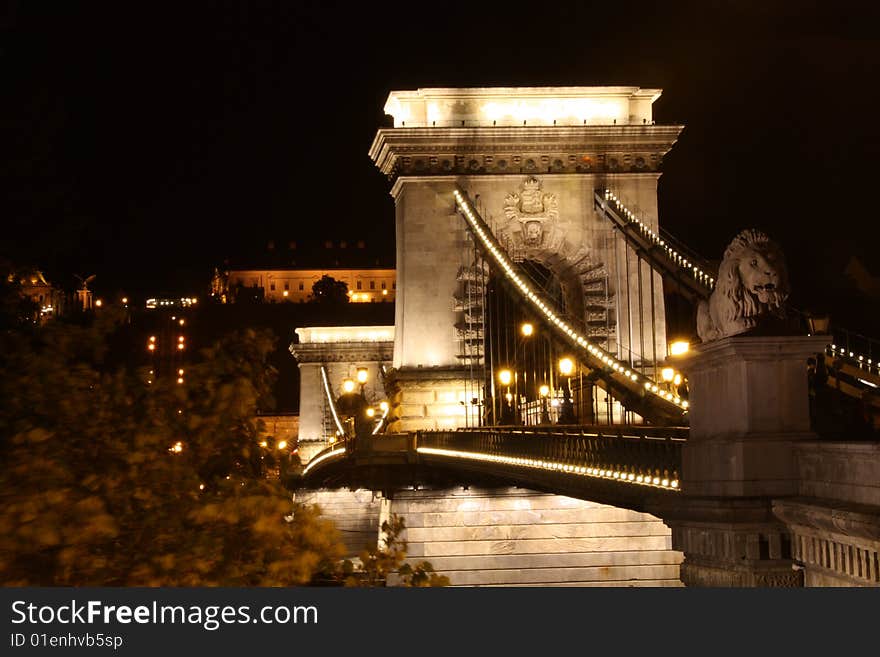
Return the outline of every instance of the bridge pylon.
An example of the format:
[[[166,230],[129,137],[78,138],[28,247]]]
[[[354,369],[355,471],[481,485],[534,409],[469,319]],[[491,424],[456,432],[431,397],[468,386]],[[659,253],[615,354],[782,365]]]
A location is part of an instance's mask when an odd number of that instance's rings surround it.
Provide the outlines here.
[[[464,323],[461,272],[474,269],[474,249],[469,247],[469,227],[456,210],[455,189],[464,190],[491,227],[495,237],[515,258],[549,270],[562,285],[566,312],[602,347],[632,365],[646,362],[652,354],[666,355],[666,336],[661,277],[633,253],[595,208],[594,193],[598,187],[611,186],[637,207],[645,224],[657,229],[657,185],[660,161],[676,140],[683,126],[655,126],[651,108],[661,90],[632,87],[422,89],[390,92],[384,111],[394,117],[394,127],[379,129],[369,153],[376,165],[393,183],[391,191],[396,206],[397,286],[393,367],[400,431],[475,426],[474,408],[484,408],[483,391],[493,379],[491,371],[479,375],[485,386],[474,385],[475,366],[491,366],[489,359],[474,358],[481,351],[461,349],[462,330],[467,341],[483,330],[481,322]],[[641,303],[642,290],[660,290],[655,303]]]

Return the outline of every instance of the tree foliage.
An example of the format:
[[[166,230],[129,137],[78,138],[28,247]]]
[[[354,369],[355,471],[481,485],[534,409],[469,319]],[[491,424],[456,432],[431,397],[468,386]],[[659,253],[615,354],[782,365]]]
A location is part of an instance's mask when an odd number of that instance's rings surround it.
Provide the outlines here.
[[[308,583],[316,572],[333,569],[344,553],[337,530],[313,508],[295,507],[282,484],[265,476],[268,454],[259,446],[258,401],[268,396],[269,380],[265,360],[273,342],[266,334],[250,331],[234,334],[201,353],[199,361],[187,366],[187,385],[177,385],[175,377],[152,377],[146,372],[106,366],[107,341],[114,328],[113,314],[105,311],[90,326],[73,326],[57,321],[31,333],[7,330],[0,334],[0,452],[4,466],[0,474],[0,582],[7,585],[124,586],[214,586],[291,585]]]
[[[393,513],[389,521],[384,521],[381,527],[383,536],[382,544],[367,548],[359,555],[360,563],[357,567],[350,561],[346,560],[343,564],[344,585],[351,587],[362,587],[385,586],[387,582],[392,581],[398,585],[406,587],[441,587],[450,585],[450,579],[435,572],[430,562],[422,561],[413,565],[406,561],[408,543],[405,537],[405,520],[401,517]]]
[[[346,283],[337,280],[328,275],[324,275],[322,278],[315,282],[312,287],[312,296],[314,300],[319,303],[334,304],[342,304],[348,302],[348,287]]]

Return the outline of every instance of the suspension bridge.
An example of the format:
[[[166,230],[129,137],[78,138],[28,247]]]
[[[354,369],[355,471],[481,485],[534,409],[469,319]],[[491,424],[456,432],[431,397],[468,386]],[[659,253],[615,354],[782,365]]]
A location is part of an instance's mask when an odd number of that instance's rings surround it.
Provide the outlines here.
[[[339,391],[319,357],[312,359],[320,368],[321,445],[302,470],[304,487],[358,487],[387,492],[428,486],[511,485],[653,514],[672,528],[672,548],[685,554],[680,578],[689,585],[795,585],[808,584],[880,584],[880,486],[869,478],[880,470],[874,449],[871,466],[855,467],[865,444],[848,451],[835,442],[834,473],[816,465],[818,417],[843,404],[858,405],[868,425],[878,424],[880,373],[876,342],[844,332],[826,334],[813,318],[798,317],[803,335],[728,338],[724,344],[675,355],[667,344],[665,298],[672,293],[695,305],[710,300],[720,269],[659,227],[655,195],[660,163],[682,126],[657,126],[649,111],[660,90],[606,87],[548,89],[435,89],[392,93],[385,110],[395,117],[395,127],[380,130],[370,151],[375,163],[392,181],[397,210],[398,284],[393,342],[385,336],[390,357],[374,355],[374,374],[382,383],[381,401],[351,391]],[[833,518],[854,513],[846,530]]]

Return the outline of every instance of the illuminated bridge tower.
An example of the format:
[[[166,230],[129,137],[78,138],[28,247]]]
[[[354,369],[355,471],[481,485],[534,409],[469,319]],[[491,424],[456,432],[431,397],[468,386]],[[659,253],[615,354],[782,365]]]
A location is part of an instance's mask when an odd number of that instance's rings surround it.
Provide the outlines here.
[[[397,291],[393,362],[401,430],[455,427],[475,422],[467,413],[473,395],[472,368],[482,366],[481,353],[462,349],[462,331],[479,336],[480,324],[473,330],[461,322],[469,309],[461,296],[478,271],[465,222],[455,209],[454,189],[464,189],[512,258],[542,267],[556,278],[573,320],[585,328],[592,341],[634,365],[666,356],[662,279],[628,249],[611,224],[594,210],[595,189],[609,188],[648,226],[657,231],[657,185],[661,160],[676,140],[683,126],[655,126],[651,107],[661,90],[630,87],[520,88],[425,89],[390,92],[384,111],[394,117],[394,127],[379,129],[369,154],[377,166],[393,183],[391,193],[396,203]]]

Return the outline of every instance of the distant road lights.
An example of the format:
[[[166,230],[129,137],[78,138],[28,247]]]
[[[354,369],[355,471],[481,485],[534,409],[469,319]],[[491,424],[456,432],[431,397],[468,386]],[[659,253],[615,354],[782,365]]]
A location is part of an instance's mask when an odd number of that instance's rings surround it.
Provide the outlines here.
[[[674,341],[669,345],[670,355],[675,356],[681,355],[687,353],[689,350],[689,341]]]
[[[128,302],[128,298],[123,296],[121,300],[123,304],[127,304]]]
[[[177,378],[177,383],[179,384],[183,384],[184,382],[184,378],[181,376]]]
[[[100,298],[95,301],[95,306],[97,307],[101,307],[103,304],[102,298],[101,300]]]
[[[184,326],[185,325],[185,321],[182,317],[178,322],[180,326]]]
[[[184,372],[184,369],[180,368],[179,370],[178,368],[178,374],[179,376],[183,376]]]
[[[351,379],[347,378],[342,381],[342,388],[345,393],[350,393],[354,391],[355,387],[355,382]]]
[[[534,326],[530,323],[523,323],[521,326],[521,332],[524,337],[530,337],[534,331]]]

